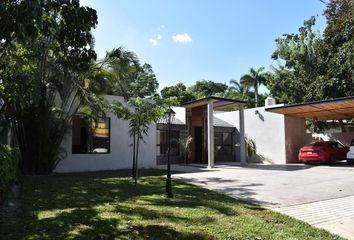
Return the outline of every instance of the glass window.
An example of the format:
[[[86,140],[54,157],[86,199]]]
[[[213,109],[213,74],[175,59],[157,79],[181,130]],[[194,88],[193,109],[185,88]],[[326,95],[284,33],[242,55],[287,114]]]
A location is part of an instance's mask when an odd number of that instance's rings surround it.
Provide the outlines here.
[[[222,145],[222,133],[215,132],[214,135],[214,145],[218,146],[221,145]]]
[[[232,161],[234,160],[233,155],[233,147],[232,145],[233,141],[233,137],[232,133],[224,132],[218,132],[214,133],[214,143],[215,157],[215,161]]]
[[[342,143],[337,142],[336,145],[337,143],[337,148],[340,149],[345,147],[341,144]]]
[[[157,130],[157,155],[159,156],[163,156],[167,155],[168,151],[169,144],[168,143],[168,131],[166,130]],[[179,141],[180,137],[179,135],[179,131],[171,131],[171,145],[170,156],[179,156],[180,154],[180,150]]]
[[[78,116],[73,117],[72,142],[72,153],[75,154],[100,153],[110,153],[110,118],[100,117],[97,121],[89,120],[85,118],[82,118]]]
[[[231,133],[223,133],[223,144],[226,145],[232,145],[232,137]]]

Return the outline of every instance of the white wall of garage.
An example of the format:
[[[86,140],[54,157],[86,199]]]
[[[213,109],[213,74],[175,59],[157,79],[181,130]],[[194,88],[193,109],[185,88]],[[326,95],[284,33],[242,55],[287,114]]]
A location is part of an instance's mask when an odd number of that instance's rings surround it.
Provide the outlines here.
[[[263,162],[276,163],[280,164],[297,162],[297,154],[300,147],[311,141],[311,136],[306,133],[306,127],[304,119],[290,117],[286,117],[281,114],[277,114],[265,111],[265,107],[261,107],[257,108],[245,109],[244,115],[245,121],[245,135],[255,141],[257,149],[257,155],[249,159],[250,162]],[[239,115],[238,111],[233,111],[229,112],[217,112],[216,116],[233,125],[238,129],[239,123]],[[277,106],[281,106],[284,104],[278,104]]]

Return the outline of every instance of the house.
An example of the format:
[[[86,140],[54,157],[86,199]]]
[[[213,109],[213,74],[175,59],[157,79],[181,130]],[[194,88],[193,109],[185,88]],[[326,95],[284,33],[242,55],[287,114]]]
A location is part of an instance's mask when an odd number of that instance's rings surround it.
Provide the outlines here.
[[[194,163],[207,165],[212,168],[215,163],[239,162],[244,165],[246,161],[253,162],[291,163],[297,161],[297,150],[311,139],[305,130],[305,120],[265,111],[265,107],[246,109],[242,108],[246,102],[212,96],[184,104],[180,107],[173,107],[176,114],[172,120],[171,129],[171,146],[170,157],[171,163],[180,164],[186,160],[188,164]],[[109,112],[106,116],[101,116],[95,124],[89,123],[80,115],[74,116],[72,122],[72,129],[64,139],[62,146],[66,151],[66,155],[56,168],[55,172],[67,172],[90,171],[131,168],[133,151],[131,147],[132,139],[128,132],[129,125],[127,121],[118,118]],[[161,164],[166,164],[167,160],[166,153],[168,148],[167,135],[167,123],[162,120],[149,126],[149,132],[141,145],[139,167],[146,168],[153,168]],[[256,143],[258,155],[250,157],[246,156],[245,137],[252,138]],[[192,137],[189,156],[185,158],[185,153],[178,142],[188,136]],[[109,102],[116,101],[124,101],[122,97],[109,95],[105,97]],[[232,111],[236,106],[238,110]]]

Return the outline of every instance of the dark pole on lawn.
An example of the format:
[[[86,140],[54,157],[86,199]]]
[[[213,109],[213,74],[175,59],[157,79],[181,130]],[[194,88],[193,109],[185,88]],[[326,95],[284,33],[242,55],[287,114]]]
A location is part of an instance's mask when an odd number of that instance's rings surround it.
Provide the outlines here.
[[[167,162],[167,172],[166,187],[166,191],[165,195],[167,198],[171,198],[173,197],[172,188],[171,173],[170,158],[171,140],[171,116],[172,118],[175,114],[175,113],[171,107],[170,105],[166,112],[168,119],[168,143]]]

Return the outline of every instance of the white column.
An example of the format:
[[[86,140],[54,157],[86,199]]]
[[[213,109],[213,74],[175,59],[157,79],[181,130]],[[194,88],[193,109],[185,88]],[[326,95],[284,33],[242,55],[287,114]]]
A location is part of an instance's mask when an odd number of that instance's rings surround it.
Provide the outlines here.
[[[210,168],[214,167],[214,138],[213,119],[213,102],[209,102],[207,106],[207,135],[208,153],[208,168]]]
[[[246,151],[245,136],[244,119],[244,108],[242,104],[241,103],[239,110],[239,122],[240,140],[240,161],[241,165],[246,165]]]

